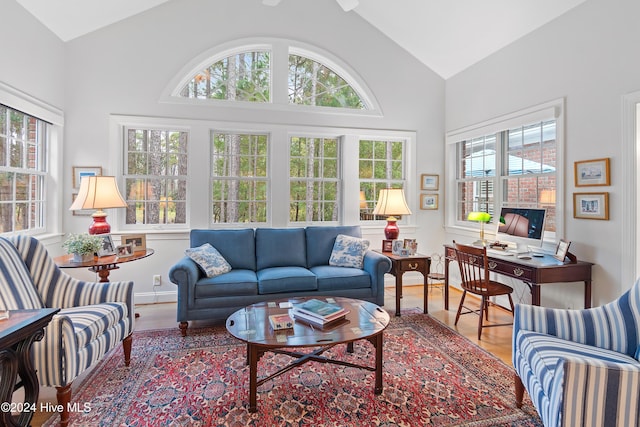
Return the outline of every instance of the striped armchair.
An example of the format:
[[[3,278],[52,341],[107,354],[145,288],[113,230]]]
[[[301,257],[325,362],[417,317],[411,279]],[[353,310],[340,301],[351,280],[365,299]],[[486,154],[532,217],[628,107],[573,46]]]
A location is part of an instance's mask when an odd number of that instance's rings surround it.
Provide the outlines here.
[[[516,404],[521,406],[525,388],[529,394],[545,426],[640,426],[640,364],[638,360],[640,340],[640,279],[632,288],[616,300],[600,307],[581,310],[554,309],[517,304],[514,315],[513,344],[512,359],[516,371],[515,380]]]
[[[43,340],[34,343],[32,348],[34,365],[37,371],[39,383],[44,386],[56,387],[58,403],[65,408],[61,414],[61,425],[68,425],[67,407],[71,400],[71,384],[77,376],[100,360],[109,351],[122,342],[124,351],[125,365],[129,365],[134,320],[133,303],[133,282],[94,283],[77,280],[61,271],[38,240],[27,236],[17,236],[8,239],[0,238],[0,309],[12,310],[48,307],[61,308],[46,328]]]

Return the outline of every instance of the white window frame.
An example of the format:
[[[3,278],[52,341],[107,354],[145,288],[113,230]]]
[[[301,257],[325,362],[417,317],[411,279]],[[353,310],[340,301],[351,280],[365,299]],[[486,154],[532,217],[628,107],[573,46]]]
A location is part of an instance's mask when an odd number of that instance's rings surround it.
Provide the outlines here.
[[[64,115],[62,110],[0,82],[0,103],[47,122],[46,131],[45,164],[44,168],[46,173],[43,191],[44,195],[43,216],[44,228],[35,230],[19,231],[2,234],[6,236],[17,234],[24,234],[36,236],[45,243],[59,242],[62,228],[62,210],[64,195],[63,188],[70,188],[71,175],[69,171],[67,187],[64,179],[65,175],[62,170],[64,122]],[[69,206],[71,203],[71,195],[69,191]]]
[[[460,141],[469,140],[480,136],[492,134],[546,120],[556,118],[556,233],[545,233],[544,243],[554,244],[557,238],[564,236],[564,176],[565,172],[564,163],[564,129],[565,99],[561,98],[518,111],[483,122],[447,133],[446,138],[446,184],[445,191],[452,196],[448,197],[445,206],[445,230],[450,233],[468,233],[476,235],[480,226],[470,222],[457,219],[458,188],[457,183],[457,146]],[[499,185],[502,181],[501,170],[496,167],[496,177],[490,177]],[[494,199],[501,200],[501,185],[494,186]],[[496,152],[497,156],[503,154]]]

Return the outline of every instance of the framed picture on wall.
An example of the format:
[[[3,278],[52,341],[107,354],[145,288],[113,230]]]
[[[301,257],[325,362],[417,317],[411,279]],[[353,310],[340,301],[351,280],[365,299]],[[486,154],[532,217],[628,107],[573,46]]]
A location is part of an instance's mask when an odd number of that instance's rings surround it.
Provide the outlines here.
[[[73,189],[79,189],[81,180],[82,177],[89,176],[102,176],[102,167],[72,167],[73,179]]]
[[[575,184],[577,187],[590,186],[606,186],[610,185],[610,170],[609,166],[610,160],[609,158],[601,158],[603,159],[598,159],[583,161],[578,161],[574,163]]]
[[[435,174],[421,174],[421,190],[437,191],[439,187],[439,175]]]
[[[436,194],[421,194],[420,197],[420,209],[425,210],[437,210],[438,208],[438,195]]]
[[[604,192],[600,193],[574,193],[573,196],[574,218],[588,219],[609,220],[609,215],[608,192]]]

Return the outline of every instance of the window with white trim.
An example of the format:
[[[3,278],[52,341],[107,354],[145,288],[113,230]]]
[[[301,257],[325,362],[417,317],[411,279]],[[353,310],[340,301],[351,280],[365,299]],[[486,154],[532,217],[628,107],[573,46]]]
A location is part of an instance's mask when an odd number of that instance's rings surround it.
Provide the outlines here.
[[[403,188],[405,184],[405,170],[404,153],[406,144],[404,140],[378,140],[360,139],[359,144],[359,169],[360,191],[360,219],[366,221],[386,218],[373,216],[371,213],[375,207],[380,190],[386,188]]]
[[[126,210],[126,224],[166,225],[187,223],[187,185],[188,165],[187,148],[189,137],[188,132],[179,130],[143,128],[125,128],[126,146],[124,172],[125,190],[124,197],[128,206]]]
[[[341,165],[340,146],[339,140],[335,138],[309,137],[296,136],[290,138],[289,172],[290,176],[289,186],[290,192],[290,222],[335,222],[340,219],[341,205],[342,201],[340,165]]]
[[[269,177],[268,170],[268,135],[264,134],[234,133],[223,133],[211,132],[211,153],[212,223],[267,223],[267,202]]]
[[[47,131],[48,123],[42,120],[9,107],[0,104],[0,233],[28,232],[33,233],[45,231],[46,215],[45,183],[47,174],[46,169]]]

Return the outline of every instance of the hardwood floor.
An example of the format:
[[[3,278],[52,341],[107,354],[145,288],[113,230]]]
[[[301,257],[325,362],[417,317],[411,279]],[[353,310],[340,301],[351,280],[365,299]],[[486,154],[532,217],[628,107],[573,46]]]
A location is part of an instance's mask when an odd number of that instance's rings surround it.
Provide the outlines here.
[[[453,325],[461,294],[456,288],[450,288],[449,312],[444,310],[443,293],[441,288],[432,288],[429,292],[429,314],[438,319],[511,366],[511,346],[512,326],[507,326],[484,329],[480,342],[477,338],[477,315],[471,314],[461,316],[457,326]],[[176,316],[176,303],[164,303],[160,304],[137,305],[135,311],[141,315],[136,320],[135,330],[147,330],[169,328],[174,328],[178,331]],[[405,284],[401,304],[401,309],[418,308],[423,309],[423,287],[421,283],[419,285]],[[513,321],[510,313],[497,307],[490,307],[489,323],[507,323]],[[55,388],[41,387],[38,407],[45,402],[56,404]],[[385,308],[393,314],[395,310],[395,287],[385,287]],[[33,417],[32,426],[41,426],[52,414],[38,411]],[[199,321],[192,326],[206,326],[207,322]],[[85,373],[73,383],[79,383],[86,374]],[[474,300],[468,296],[467,300],[470,306]]]

